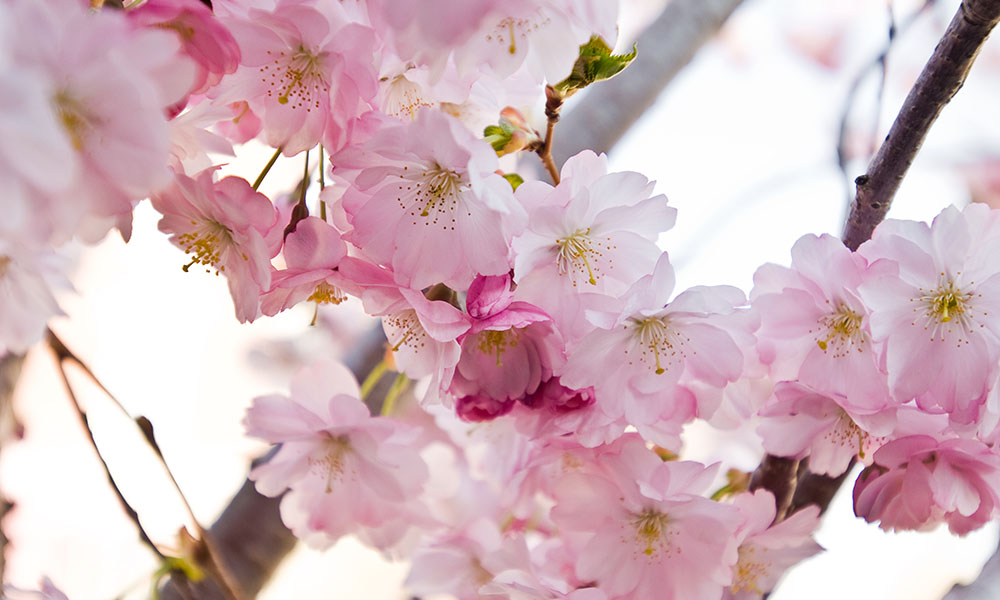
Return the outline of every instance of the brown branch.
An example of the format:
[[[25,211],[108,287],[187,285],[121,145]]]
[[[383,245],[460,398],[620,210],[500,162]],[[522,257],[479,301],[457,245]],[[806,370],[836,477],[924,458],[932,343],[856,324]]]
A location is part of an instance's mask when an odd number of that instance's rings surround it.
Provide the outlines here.
[[[263,496],[257,492],[252,481],[246,480],[217,521],[210,527],[209,532],[239,591],[246,598],[254,598],[267,582],[279,564],[295,546],[297,540],[282,522],[279,511],[280,497],[272,498]],[[345,361],[357,378],[363,379],[366,373],[383,359],[385,348],[385,339],[381,326],[376,326],[358,341]],[[194,598],[201,600],[219,600],[223,598],[216,583],[210,579],[191,585]],[[170,578],[161,590],[162,600],[184,600],[175,578]],[[255,461],[254,465],[266,462],[275,451]]]
[[[560,176],[559,169],[555,163],[552,154],[554,129],[555,125],[560,119],[560,113],[564,100],[562,96],[551,86],[546,86],[545,90],[546,96],[546,101],[545,114],[547,119],[546,132],[544,140],[537,152],[541,160],[552,180],[554,185],[560,184]]]
[[[825,512],[836,493],[849,475],[856,461],[851,461],[844,473],[836,477],[831,477],[812,473],[807,470],[808,459],[804,459],[800,465],[800,471],[797,486],[787,514],[792,514],[809,505],[816,505],[820,510],[821,514]]]
[[[846,224],[843,237],[845,245],[854,251],[870,237],[874,229],[884,218],[901,181],[921,146],[929,129],[944,107],[962,86],[981,47],[1000,18],[1000,0],[963,0],[962,4],[907,97],[885,141],[880,147],[867,172],[856,179],[857,193]]]
[[[642,33],[637,42],[638,56],[629,66],[612,80],[593,85],[577,105],[564,116],[559,140],[554,144],[553,155],[556,164],[563,164],[568,157],[588,148],[598,153],[608,152],[628,130],[654,103],[661,92],[691,59],[700,47],[716,33],[742,0],[671,0],[658,18]]]
[[[751,477],[749,490],[766,489],[772,492],[775,497],[776,510],[775,523],[782,521],[785,517],[792,502],[793,496],[796,492],[799,460],[770,455],[766,455]]]

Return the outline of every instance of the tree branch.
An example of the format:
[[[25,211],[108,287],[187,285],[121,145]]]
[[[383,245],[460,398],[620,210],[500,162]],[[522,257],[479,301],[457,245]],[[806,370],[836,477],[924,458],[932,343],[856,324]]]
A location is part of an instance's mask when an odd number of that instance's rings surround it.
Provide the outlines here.
[[[608,152],[628,130],[653,104],[663,89],[691,59],[700,47],[716,33],[742,0],[671,0],[662,13],[642,34],[638,40],[638,57],[611,81],[592,86],[577,106],[562,118],[559,137],[552,148],[556,165],[562,165],[566,159],[585,149],[590,149],[598,153]]]
[[[907,97],[885,141],[879,149],[867,172],[856,179],[857,193],[846,224],[843,238],[845,244],[854,251],[870,237],[874,229],[884,218],[901,181],[921,146],[929,129],[944,107],[962,86],[981,47],[1000,18],[1000,0],[963,0],[962,4]]]
[[[857,178],[857,195],[844,228],[843,241],[848,248],[855,250],[870,237],[875,227],[883,220],[902,179],[921,145],[929,129],[943,108],[960,89],[982,45],[1000,18],[1000,0],[963,0],[962,4],[907,97],[885,141],[879,149],[866,174]],[[846,478],[846,474],[835,479],[803,470],[797,484],[788,514],[812,503],[824,511]],[[768,454],[754,474],[755,480],[764,477],[774,458]],[[784,485],[772,490],[778,499],[786,490]]]

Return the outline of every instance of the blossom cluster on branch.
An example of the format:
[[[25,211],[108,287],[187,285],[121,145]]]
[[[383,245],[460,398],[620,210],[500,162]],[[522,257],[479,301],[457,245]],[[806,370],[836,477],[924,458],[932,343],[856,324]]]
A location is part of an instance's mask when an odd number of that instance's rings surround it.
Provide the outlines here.
[[[639,172],[609,172],[606,157],[587,151],[570,158],[547,184],[514,173],[535,151],[546,159],[563,92],[611,75],[627,63],[600,53],[615,43],[617,4],[606,0],[213,0],[144,0],[119,10],[68,0],[16,0],[0,5],[0,66],[1,180],[7,185],[0,231],[0,352],[22,352],[42,337],[47,319],[59,312],[51,289],[68,285],[58,251],[68,240],[96,241],[115,228],[128,240],[134,206],[147,198],[162,217],[158,226],[194,265],[226,278],[239,321],[251,322],[308,302],[320,307],[355,298],[386,330],[388,367],[415,382],[416,404],[396,403],[396,385],[375,417],[361,399],[370,391],[333,360],[321,360],[296,374],[289,394],[255,398],[245,420],[249,435],[281,446],[273,458],[250,473],[260,493],[281,498],[282,520],[305,543],[325,548],[349,533],[388,555],[413,561],[408,586],[412,593],[519,599],[758,598],[770,591],[786,568],[821,550],[811,537],[821,512],[814,506],[781,516],[772,493],[722,478],[720,466],[680,460],[682,428],[697,418],[725,428],[754,422],[768,454],[802,460],[811,472],[838,477],[858,461],[865,466],[854,486],[855,513],[888,529],[929,529],[941,523],[964,535],[997,517],[1000,500],[1000,274],[1000,216],[983,205],[945,209],[932,224],[887,220],[856,253],[831,236],[804,236],[793,246],[791,266],[763,265],[748,298],[732,286],[695,287],[675,293],[673,267],[656,239],[673,226],[677,213]],[[218,174],[217,158],[252,139],[273,147],[276,160],[304,159],[306,175],[289,202],[257,191],[270,165],[254,180]],[[539,135],[512,106],[547,102],[548,132]],[[311,155],[321,170],[320,193],[309,196]]]

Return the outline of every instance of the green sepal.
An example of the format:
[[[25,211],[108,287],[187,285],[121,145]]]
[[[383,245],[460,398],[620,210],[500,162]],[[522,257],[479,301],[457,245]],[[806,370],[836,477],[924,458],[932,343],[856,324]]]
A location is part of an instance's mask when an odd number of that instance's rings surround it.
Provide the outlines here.
[[[519,175],[515,173],[503,174],[503,178],[509,182],[515,192],[524,181],[523,178]]]
[[[488,125],[484,130],[484,138],[493,148],[496,152],[501,153],[504,149],[511,141],[514,131],[513,127],[502,122],[500,125]]]
[[[552,87],[565,99],[594,82],[609,79],[624,70],[637,56],[637,48],[634,43],[631,53],[616,55],[612,54],[612,50],[603,39],[595,35],[585,44],[580,46],[580,52],[569,77]]]

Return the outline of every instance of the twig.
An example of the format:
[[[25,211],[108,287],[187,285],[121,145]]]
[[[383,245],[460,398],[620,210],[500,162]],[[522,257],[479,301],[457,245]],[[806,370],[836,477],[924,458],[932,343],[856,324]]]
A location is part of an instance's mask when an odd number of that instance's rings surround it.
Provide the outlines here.
[[[890,21],[889,38],[886,45],[880,54],[858,72],[849,89],[840,121],[837,151],[838,165],[846,180],[849,180],[848,169],[847,137],[849,125],[849,117],[859,91],[869,72],[878,67],[880,76],[879,88],[873,125],[872,141],[876,138],[879,125],[879,115],[881,111],[882,100],[886,77],[887,57],[896,39],[911,27],[924,12],[936,2],[936,0],[925,0],[925,2],[904,21],[897,26],[893,19],[890,6]],[[853,201],[854,195],[853,190],[848,190],[849,199]],[[876,148],[871,148],[871,155],[875,154]]]
[[[560,174],[552,156],[553,137],[555,124],[560,120],[560,111],[564,101],[561,95],[551,86],[546,86],[545,90],[546,94],[546,101],[545,114],[547,119],[546,132],[544,140],[541,146],[536,151],[554,183],[554,185],[558,185],[560,181]]]
[[[963,85],[969,71],[982,45],[1000,18],[1000,0],[963,0],[956,14],[907,97],[885,141],[879,149],[867,172],[856,179],[857,194],[846,223],[843,237],[845,245],[854,251],[870,237],[873,230],[885,217],[895,193],[933,123],[943,108]]]
[[[280,146],[274,153],[260,173],[255,181],[252,185],[252,190],[257,191],[259,187],[283,150]]]
[[[81,410],[71,389],[63,367],[63,362],[68,361],[75,363],[88,377],[112,402],[124,414],[137,425],[144,438],[153,450],[182,503],[194,528],[200,546],[197,550],[198,558],[204,561],[204,566],[223,582],[223,589],[230,600],[241,600],[241,597],[233,583],[233,579],[220,561],[221,557],[211,539],[211,535],[200,524],[191,506],[168,465],[156,440],[152,424],[146,417],[140,417],[133,419],[125,408],[96,376],[90,368],[74,353],[49,329],[47,333],[48,344],[56,356],[63,379],[77,409]],[[87,431],[93,443],[92,434],[88,426]],[[115,487],[120,499],[125,502],[121,494]],[[102,456],[101,460],[107,470],[107,466]],[[86,422],[86,414],[80,415]],[[136,512],[129,507],[127,511]]]
[[[148,535],[140,521],[137,513],[128,502],[117,485],[104,458],[97,445],[86,414],[79,402],[68,379],[63,363],[64,358],[55,344],[50,342],[50,346],[56,359],[56,364],[70,400],[82,424],[87,438],[101,463],[109,483],[116,495],[125,513],[138,529],[140,540],[157,556],[160,561],[165,561],[166,557],[158,548]]]

